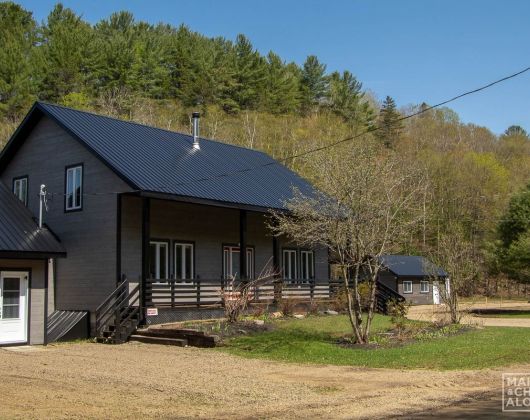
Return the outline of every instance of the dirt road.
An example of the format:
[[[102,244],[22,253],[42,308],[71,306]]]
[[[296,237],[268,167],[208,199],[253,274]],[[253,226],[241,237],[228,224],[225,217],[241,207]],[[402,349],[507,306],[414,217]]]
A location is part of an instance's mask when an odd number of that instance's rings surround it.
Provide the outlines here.
[[[462,401],[475,401],[497,393],[501,383],[501,370],[448,372],[351,368],[347,367],[302,365],[242,359],[213,350],[190,348],[179,348],[133,343],[115,346],[81,343],[55,345],[23,351],[0,349],[0,412],[1,418],[223,418],[376,418],[426,412]],[[520,371],[530,371],[530,365],[516,368]]]

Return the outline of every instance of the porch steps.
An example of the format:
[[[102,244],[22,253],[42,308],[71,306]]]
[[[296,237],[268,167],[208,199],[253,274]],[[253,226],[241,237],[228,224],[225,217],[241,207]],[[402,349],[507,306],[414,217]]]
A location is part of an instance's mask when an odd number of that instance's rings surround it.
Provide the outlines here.
[[[216,343],[216,337],[208,335],[201,331],[189,329],[172,328],[164,327],[150,327],[143,329],[139,329],[135,332],[134,337],[142,337],[159,339],[180,340],[186,341],[186,345],[195,347],[210,348],[215,347]]]
[[[139,334],[134,334],[130,336],[129,341],[135,342],[139,342],[149,344],[153,344],[168,345],[175,346],[184,347],[188,345],[188,343],[186,339],[163,337],[152,336]]]

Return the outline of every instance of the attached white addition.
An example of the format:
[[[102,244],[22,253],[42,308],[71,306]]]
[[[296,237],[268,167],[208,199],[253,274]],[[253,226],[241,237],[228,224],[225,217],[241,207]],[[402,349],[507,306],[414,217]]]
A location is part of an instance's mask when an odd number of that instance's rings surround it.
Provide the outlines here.
[[[28,278],[29,274],[26,272],[2,271],[0,274],[0,344],[24,343],[28,341],[27,335],[28,331]]]

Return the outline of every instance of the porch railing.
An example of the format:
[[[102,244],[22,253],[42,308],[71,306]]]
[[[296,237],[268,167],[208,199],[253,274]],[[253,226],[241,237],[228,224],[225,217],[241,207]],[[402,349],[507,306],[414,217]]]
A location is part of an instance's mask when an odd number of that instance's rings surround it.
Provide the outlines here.
[[[223,295],[230,291],[231,282],[220,279],[209,280],[205,279],[182,280],[168,279],[148,279],[146,283],[145,300],[145,307],[165,307],[170,308],[195,306],[196,307],[209,307],[223,306]],[[262,284],[251,289],[252,303],[270,303],[284,299],[292,299],[302,301],[321,300],[333,298],[341,283],[328,280],[283,280],[279,279]]]

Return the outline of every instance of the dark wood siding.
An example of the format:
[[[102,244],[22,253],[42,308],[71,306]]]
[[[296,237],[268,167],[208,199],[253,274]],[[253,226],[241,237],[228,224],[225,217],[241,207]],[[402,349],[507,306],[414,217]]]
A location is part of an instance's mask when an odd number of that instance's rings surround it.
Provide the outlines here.
[[[44,217],[44,221],[60,238],[67,251],[67,258],[57,260],[56,299],[55,305],[57,309],[94,310],[113,289],[116,282],[116,247],[115,243],[116,225],[116,192],[129,191],[129,187],[98,159],[54,122],[44,117],[35,127],[0,177],[6,185],[10,185],[13,178],[22,174],[29,176],[29,187],[28,206],[34,215],[38,214],[38,192],[41,184],[45,184],[52,195],[49,204],[49,210]],[[65,172],[65,166],[83,163],[83,211],[64,213]]]

